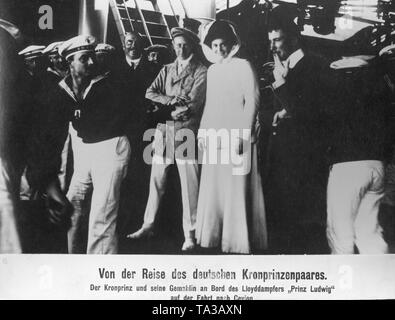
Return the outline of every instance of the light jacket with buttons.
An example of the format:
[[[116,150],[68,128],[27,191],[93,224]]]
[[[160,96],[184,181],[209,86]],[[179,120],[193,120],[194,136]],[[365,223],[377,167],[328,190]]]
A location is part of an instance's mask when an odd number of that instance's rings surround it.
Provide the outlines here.
[[[164,66],[155,80],[147,90],[146,94],[146,98],[162,105],[168,105],[175,96],[179,95],[188,96],[190,101],[187,105],[189,109],[188,119],[184,121],[174,121],[174,135],[179,130],[185,128],[192,130],[196,134],[199,128],[205,102],[206,92],[206,84],[207,68],[194,56],[188,65],[178,74],[177,69],[177,61]],[[167,128],[169,133],[168,125],[160,122],[156,128],[161,131],[165,137]],[[175,148],[180,145],[183,141],[175,141]],[[168,138],[168,142],[172,143]]]

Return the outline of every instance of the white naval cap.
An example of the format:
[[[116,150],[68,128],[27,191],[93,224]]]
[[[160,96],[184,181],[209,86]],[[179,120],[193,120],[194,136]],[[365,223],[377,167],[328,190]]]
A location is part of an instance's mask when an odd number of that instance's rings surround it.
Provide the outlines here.
[[[60,55],[64,57],[66,59],[71,56],[77,53],[82,52],[94,52],[94,51],[96,44],[96,38],[92,36],[88,35],[81,35],[74,37],[66,41],[62,44],[60,45],[58,50]]]
[[[51,54],[59,51],[58,50],[58,49],[61,44],[63,44],[63,41],[58,41],[60,42],[54,42],[50,44],[44,49],[42,53],[45,54]]]
[[[114,47],[111,45],[104,43],[98,43],[95,49],[96,54],[97,53],[111,53],[115,52],[115,47]]]
[[[45,48],[45,46],[39,45],[30,45],[18,53],[18,55],[24,56],[24,58],[33,58],[41,56],[43,51]]]

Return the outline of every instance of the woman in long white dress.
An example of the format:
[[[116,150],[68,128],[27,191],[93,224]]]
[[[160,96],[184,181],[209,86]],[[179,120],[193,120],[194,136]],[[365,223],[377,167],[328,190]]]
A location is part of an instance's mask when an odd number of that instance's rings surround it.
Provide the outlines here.
[[[252,67],[247,60],[234,57],[240,47],[240,41],[235,28],[232,24],[221,20],[210,23],[206,28],[203,43],[203,51],[208,59],[215,63],[208,68],[206,102],[199,130],[199,148],[203,151],[202,168],[197,213],[196,241],[202,248],[219,248],[222,252],[231,253],[250,253],[255,250],[262,250],[267,248],[267,235],[264,202],[260,177],[257,168],[257,157],[256,146],[254,142],[254,126],[259,100],[259,89],[256,77]]]

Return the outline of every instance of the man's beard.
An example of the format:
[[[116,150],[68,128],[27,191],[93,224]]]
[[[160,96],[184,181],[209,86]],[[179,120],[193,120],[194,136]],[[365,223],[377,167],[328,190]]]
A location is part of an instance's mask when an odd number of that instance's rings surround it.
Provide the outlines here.
[[[277,55],[277,57],[281,60],[279,61],[284,62],[288,57],[286,53],[285,52],[277,51],[273,51],[272,53],[273,55]]]

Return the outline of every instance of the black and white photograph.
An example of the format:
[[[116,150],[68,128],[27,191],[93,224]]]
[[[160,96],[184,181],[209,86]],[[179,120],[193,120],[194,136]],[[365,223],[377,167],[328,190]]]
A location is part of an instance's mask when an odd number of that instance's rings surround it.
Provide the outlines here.
[[[395,1],[391,0],[0,0],[0,299],[52,298],[103,299],[227,300],[296,299],[395,299],[395,42]],[[202,307],[194,310],[194,315],[218,314],[219,310]],[[151,313],[166,315],[170,311],[161,305]]]

